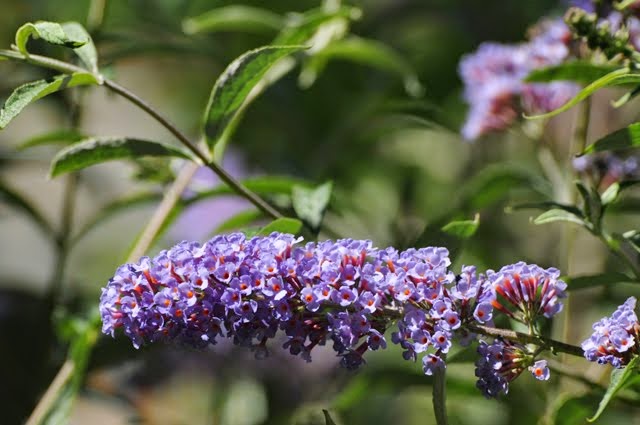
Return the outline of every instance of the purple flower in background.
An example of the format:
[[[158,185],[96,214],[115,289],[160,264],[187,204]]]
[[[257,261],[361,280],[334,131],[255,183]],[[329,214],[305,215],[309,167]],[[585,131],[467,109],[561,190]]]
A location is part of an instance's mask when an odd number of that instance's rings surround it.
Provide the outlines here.
[[[590,338],[586,340],[582,343],[582,347],[585,357],[590,361],[595,361],[601,364],[610,364],[617,368],[623,367],[636,355],[640,352],[640,325],[638,322],[638,318],[634,310],[636,305],[636,297],[629,297],[625,303],[618,307],[610,317],[606,317],[595,323],[593,326],[594,331]]]
[[[625,158],[609,152],[581,156],[573,159],[572,164],[573,168],[578,172],[593,179],[596,185],[600,190],[604,190],[612,184],[621,181],[640,178],[640,169],[637,156],[630,156]]]
[[[550,371],[547,365],[547,360],[540,360],[535,362],[532,366],[529,367],[529,371],[531,372],[533,377],[539,380],[548,380],[550,376]]]

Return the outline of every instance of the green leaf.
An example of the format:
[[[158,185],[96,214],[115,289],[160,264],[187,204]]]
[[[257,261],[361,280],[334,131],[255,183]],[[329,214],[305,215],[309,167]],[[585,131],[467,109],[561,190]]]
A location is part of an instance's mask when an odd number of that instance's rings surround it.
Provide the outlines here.
[[[523,167],[511,166],[502,164],[498,166],[490,166],[485,168],[469,180],[462,188],[462,203],[465,209],[473,211],[482,209],[503,200],[515,189],[530,189],[546,195],[545,183],[538,175]]]
[[[617,283],[623,283],[634,282],[634,279],[622,273],[614,272],[606,273],[590,275],[586,275],[573,277],[563,277],[562,279],[568,284],[567,289],[571,291],[585,289],[597,286],[606,285],[613,285]]]
[[[52,161],[50,173],[51,178],[61,174],[76,171],[103,162],[122,159],[133,159],[143,156],[165,156],[189,159],[189,155],[181,150],[171,146],[155,142],[136,139],[112,137],[114,138],[91,138],[68,147],[59,152]]]
[[[16,33],[15,42],[17,49],[26,56],[29,54],[26,46],[29,38],[40,38],[51,44],[59,45],[75,49],[87,43],[89,39],[82,37],[77,37],[79,34],[68,34],[59,23],[40,21],[33,23],[27,23],[20,27]]]
[[[91,37],[85,28],[80,24],[76,22],[69,22],[62,24],[63,31],[69,36],[74,39],[82,39],[87,41],[79,47],[74,48],[74,51],[89,71],[95,74],[98,74],[98,56],[96,48]]]
[[[294,186],[292,190],[292,201],[294,210],[299,217],[308,224],[314,230],[318,229],[322,220],[325,211],[330,201],[333,186],[331,182],[328,182],[315,188],[310,188],[299,186]]]
[[[322,411],[324,415],[325,421],[325,425],[336,425],[335,421],[332,418],[328,410],[324,409]]]
[[[584,61],[572,61],[558,65],[535,70],[528,75],[524,81],[531,83],[545,83],[553,81],[573,81],[578,83],[589,84],[615,71],[620,68],[611,65],[595,64]]]
[[[6,101],[0,113],[0,129],[5,128],[11,120],[17,116],[26,106],[35,101],[55,92],[68,88],[81,85],[85,85],[100,84],[95,76],[89,73],[78,73],[57,76],[51,79],[34,81],[23,85],[15,89],[14,91]]]
[[[480,218],[479,214],[476,214],[473,220],[452,221],[442,227],[442,231],[448,234],[456,237],[460,239],[467,239],[474,235],[478,228],[480,223],[479,218]]]
[[[256,209],[249,209],[236,214],[231,217],[218,226],[214,231],[214,234],[218,234],[238,229],[249,226],[252,223],[263,216],[262,212]]]
[[[397,52],[383,43],[377,41],[354,36],[345,39],[332,42],[326,47],[318,52],[314,53],[307,68],[306,73],[314,73],[313,78],[331,59],[345,59],[393,73],[403,79],[405,88],[408,94],[414,97],[420,96],[425,92],[411,65]],[[307,84],[315,79],[307,77]]]
[[[600,196],[601,202],[603,206],[607,205],[614,202],[617,198],[620,192],[621,188],[620,183],[615,182],[609,186]]]
[[[560,209],[568,212],[580,217],[582,216],[582,211],[575,206],[556,202],[552,201],[541,201],[543,202],[528,203],[518,204],[507,207],[506,210],[508,212],[525,209],[536,209],[546,211],[552,209]]]
[[[208,145],[212,151],[224,132],[229,123],[239,111],[252,90],[259,82],[266,73],[277,61],[294,52],[304,48],[300,46],[265,46],[245,53],[230,64],[215,83],[205,113],[204,129]]]
[[[284,26],[284,19],[280,16],[266,9],[241,5],[231,5],[213,9],[200,15],[184,20],[182,26],[185,33],[190,34],[194,34],[206,32],[229,31],[243,31],[255,33],[260,33],[278,31]]]
[[[258,231],[257,235],[267,236],[274,232],[286,233],[293,234],[298,234],[302,228],[303,224],[300,220],[284,217],[286,218],[280,218],[273,221]]]
[[[328,11],[321,8],[315,9],[308,11],[303,14],[291,14],[288,18],[285,28],[280,33],[271,44],[276,45],[292,45],[305,44],[315,35],[319,28],[328,22],[338,18],[345,18],[353,20],[359,19],[362,13],[360,9],[346,6],[342,6],[333,11]]]
[[[551,210],[544,212],[534,219],[534,224],[539,225],[558,221],[562,221],[575,223],[587,227],[587,223],[581,218],[567,211],[558,209],[551,209]]]
[[[587,419],[590,422],[594,422],[602,413],[610,402],[621,389],[625,388],[636,375],[638,371],[636,370],[640,364],[640,356],[635,356],[623,369],[614,369],[611,373],[609,386],[604,396],[601,401],[595,414],[591,418]]]
[[[160,202],[162,198],[161,193],[153,193],[146,192],[127,196],[112,201],[103,206],[101,206],[97,213],[78,231],[74,237],[74,242],[79,240],[100,224],[121,212],[134,208]]]
[[[290,196],[294,186],[300,186],[308,188],[308,184],[302,180],[286,177],[265,176],[265,177],[250,178],[241,181],[242,184],[250,190],[260,195],[266,195],[277,194]],[[196,195],[185,202],[190,205],[199,201],[221,195],[236,194],[227,184],[222,184],[213,188],[199,192]]]
[[[0,202],[4,203],[23,213],[27,217],[33,221],[44,233],[47,237],[55,237],[55,232],[51,225],[37,209],[23,196],[11,188],[7,186],[4,182],[0,181]]]
[[[619,108],[623,106],[636,97],[640,94],[640,86],[636,86],[634,89],[629,92],[626,93],[618,99],[614,101],[611,102],[611,105],[615,108]]]
[[[22,143],[17,146],[17,150],[25,150],[34,147],[52,144],[63,144],[65,145],[74,143],[86,138],[87,136],[74,129],[61,129],[39,135],[31,138]]]
[[[559,114],[571,108],[590,96],[598,90],[609,86],[639,83],[640,81],[640,74],[634,73],[633,75],[626,67],[612,72],[604,76],[593,82],[580,91],[575,97],[559,108],[548,113],[534,116],[524,116],[528,119],[538,119],[549,118]]]
[[[613,132],[603,137],[587,147],[580,155],[582,155],[596,152],[621,150],[633,148],[640,146],[640,123],[634,123],[625,128]]]

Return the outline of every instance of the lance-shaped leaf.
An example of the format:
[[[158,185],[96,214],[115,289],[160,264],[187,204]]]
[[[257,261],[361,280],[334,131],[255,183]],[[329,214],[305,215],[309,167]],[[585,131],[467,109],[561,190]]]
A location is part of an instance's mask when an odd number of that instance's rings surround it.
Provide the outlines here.
[[[534,224],[539,225],[548,223],[552,222],[561,221],[570,222],[582,225],[588,228],[588,225],[582,218],[571,213],[567,211],[558,209],[552,209],[541,214],[533,220]]]
[[[291,45],[306,44],[316,33],[321,26],[336,18],[345,18],[355,20],[361,16],[361,9],[346,6],[342,6],[330,12],[321,8],[308,11],[303,14],[291,14],[289,17],[285,27],[272,43],[275,45]]]
[[[540,210],[547,211],[551,209],[559,209],[563,210],[580,217],[582,216],[582,212],[577,206],[560,203],[553,201],[543,201],[541,202],[529,203],[517,204],[506,208],[505,211],[508,212],[525,209],[536,209]]]
[[[291,234],[295,234],[299,233],[302,227],[303,223],[299,220],[285,217],[286,218],[280,218],[273,221],[264,227],[259,230],[257,234],[266,236],[271,234],[273,232],[287,233]]]
[[[608,134],[587,147],[581,154],[582,155],[596,152],[621,150],[638,147],[640,146],[640,123],[635,123],[626,127]]]
[[[611,373],[610,382],[607,390],[600,403],[596,412],[593,417],[586,419],[590,422],[594,422],[602,413],[610,402],[618,392],[640,377],[638,373],[638,368],[640,364],[640,356],[635,356],[623,369],[614,369]]]
[[[55,177],[61,174],[76,171],[97,164],[112,160],[129,159],[137,158],[141,156],[164,156],[190,159],[189,155],[180,149],[167,145],[151,141],[127,138],[115,138],[92,138],[67,147],[58,153],[54,158],[51,165],[50,176]]]
[[[532,83],[546,83],[554,81],[571,81],[585,84],[589,84],[605,76],[619,68],[611,65],[595,64],[584,61],[573,61],[558,65],[535,70],[528,75],[524,81]]]
[[[30,202],[19,193],[4,184],[4,182],[0,181],[0,203],[4,203],[21,212],[27,217],[31,219],[48,237],[54,237],[55,233],[49,222],[44,217]]]
[[[20,27],[16,33],[15,39],[15,43],[18,50],[25,55],[29,55],[26,46],[29,38],[40,38],[45,41],[52,44],[59,45],[75,49],[87,43],[88,39],[77,34],[68,34],[60,24],[54,22],[41,21],[33,23],[27,23]]]
[[[266,9],[242,5],[231,5],[213,9],[200,15],[184,20],[182,25],[184,33],[193,34],[205,32],[230,31],[239,31],[263,33],[267,33],[280,30],[284,24],[284,20],[281,16]]]
[[[640,74],[636,73],[630,73],[629,69],[625,68],[621,68],[602,77],[593,82],[580,91],[575,97],[559,108],[545,114],[524,117],[528,119],[538,119],[549,118],[559,114],[571,108],[590,96],[598,90],[606,87],[618,85],[631,84],[636,84],[640,83]]]
[[[212,149],[223,133],[226,127],[238,112],[249,95],[251,91],[271,67],[280,59],[296,51],[303,50],[303,46],[265,46],[245,53],[231,63],[217,80],[212,91],[205,114],[204,129],[208,145]]]
[[[321,222],[325,211],[329,203],[333,186],[330,181],[316,188],[308,188],[300,186],[294,186],[292,192],[292,199],[293,207],[298,217],[310,225],[312,229],[317,229]]]
[[[87,41],[79,47],[74,48],[74,51],[88,70],[95,74],[98,74],[98,57],[96,48],[87,30],[80,24],[76,22],[69,22],[62,24],[63,31],[69,36],[74,39],[83,39]]]
[[[476,214],[473,220],[466,220],[452,221],[442,227],[442,231],[452,236],[456,237],[460,239],[467,239],[475,234],[479,226],[480,222],[479,218],[480,218],[479,214]]]
[[[345,39],[332,42],[326,47],[313,55],[307,68],[305,69],[306,73],[311,72],[315,74],[319,73],[329,60],[334,59],[345,59],[376,68],[399,75],[403,79],[405,88],[408,94],[415,97],[422,95],[424,90],[417,77],[411,65],[397,52],[384,44],[377,41],[354,36]]]
[[[51,79],[34,81],[23,85],[15,89],[14,91],[6,101],[0,113],[0,129],[5,128],[11,120],[17,116],[23,109],[31,103],[41,98],[58,91],[68,88],[81,85],[85,85],[100,84],[95,76],[90,73],[79,72],[77,73],[57,76]]]
[[[614,285],[618,283],[626,283],[635,281],[636,280],[622,273],[614,272],[606,273],[590,275],[585,275],[573,277],[564,277],[563,280],[568,283],[567,289],[571,291],[585,289],[598,286],[607,285]]]
[[[322,410],[324,417],[325,421],[325,425],[336,425],[336,423],[332,418],[328,410],[324,409]]]
[[[87,136],[74,129],[63,129],[45,133],[34,137],[33,137],[18,145],[17,150],[25,150],[34,147],[53,144],[63,144],[65,145],[77,142],[87,138]]]

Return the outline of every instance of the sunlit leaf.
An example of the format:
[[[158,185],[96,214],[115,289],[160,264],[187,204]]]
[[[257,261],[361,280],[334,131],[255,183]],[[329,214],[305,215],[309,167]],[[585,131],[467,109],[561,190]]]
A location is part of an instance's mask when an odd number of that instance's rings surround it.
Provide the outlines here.
[[[189,155],[181,150],[171,146],[151,141],[128,138],[93,138],[72,145],[59,152],[52,161],[50,173],[51,178],[61,174],[76,171],[97,164],[112,160],[133,159],[143,156],[165,156],[189,159]]]
[[[543,202],[526,203],[513,205],[506,208],[507,212],[525,209],[536,209],[546,211],[552,209],[560,209],[568,212],[577,216],[582,216],[582,211],[578,208],[576,206],[564,204],[552,201],[541,201]]]
[[[524,82],[539,83],[545,83],[553,81],[573,81],[578,83],[589,84],[617,70],[619,67],[603,64],[596,64],[585,61],[572,61],[558,65],[534,70],[525,78]]]
[[[17,48],[22,54],[29,55],[26,46],[29,38],[40,38],[45,41],[52,44],[59,45],[71,48],[77,48],[87,43],[89,40],[83,37],[78,37],[78,33],[72,34],[68,34],[59,23],[51,22],[41,21],[33,23],[27,23],[20,27],[16,33],[15,42]]]
[[[597,152],[622,150],[639,147],[640,145],[640,123],[634,123],[622,129],[613,132],[603,137],[587,147],[580,155]]]
[[[536,218],[535,218],[533,222],[538,225],[545,224],[552,222],[561,221],[570,222],[586,226],[586,224],[583,219],[571,213],[564,210],[556,209],[552,209],[541,214]]]
[[[280,30],[284,24],[284,20],[281,16],[266,9],[241,5],[231,5],[213,9],[200,15],[186,19],[183,23],[183,31],[188,34],[193,34],[205,32],[230,31],[241,31],[248,32],[267,33]]]
[[[298,234],[302,228],[303,224],[300,220],[284,217],[286,218],[280,218],[273,221],[259,230],[257,234],[260,235],[267,236],[274,232],[294,234]]]
[[[14,91],[6,101],[0,113],[0,129],[5,128],[11,120],[17,116],[26,106],[35,101],[55,92],[68,88],[81,85],[86,85],[99,84],[99,82],[92,73],[76,73],[57,76],[51,79],[34,81],[25,84],[15,89]]]
[[[98,74],[98,56],[96,48],[91,37],[85,28],[80,24],[76,22],[68,22],[61,25],[67,35],[73,39],[86,40],[84,44],[79,47],[74,48],[74,51],[88,70],[95,74]]]
[[[638,376],[638,367],[640,364],[640,356],[635,356],[623,369],[614,369],[611,373],[610,382],[607,390],[598,407],[597,411],[591,418],[587,419],[590,422],[594,422],[602,413],[608,405],[614,398],[618,392],[627,386],[634,377]]]
[[[353,20],[358,19],[361,15],[361,10],[357,8],[346,6],[342,6],[333,11],[328,11],[321,8],[308,11],[303,14],[292,14],[288,16],[285,28],[280,33],[271,44],[278,45],[291,45],[306,44],[321,26],[330,21],[336,18],[345,18]]]
[[[448,234],[456,237],[462,239],[467,239],[475,234],[479,226],[480,222],[479,218],[480,218],[479,214],[476,214],[473,220],[468,220],[454,221],[450,222],[443,227],[442,226],[442,231]]]
[[[310,225],[312,229],[318,229],[322,220],[325,211],[329,203],[333,186],[331,182],[328,182],[315,188],[310,188],[299,186],[294,186],[292,192],[292,197],[293,207],[298,217]]]
[[[204,130],[209,147],[213,149],[229,123],[238,112],[249,95],[251,91],[266,73],[277,61],[294,52],[304,48],[300,46],[266,46],[245,53],[230,64],[218,79],[213,88],[205,114]]]
[[[623,68],[614,71],[604,76],[593,82],[580,91],[578,94],[564,105],[557,109],[548,113],[534,116],[525,116],[529,119],[538,119],[549,118],[559,114],[571,108],[590,96],[598,90],[610,86],[628,84],[635,84],[640,83],[640,74],[632,73],[627,68]]]
[[[621,188],[619,183],[615,182],[608,187],[600,196],[601,202],[603,206],[607,205],[614,202],[617,198],[620,192]]]

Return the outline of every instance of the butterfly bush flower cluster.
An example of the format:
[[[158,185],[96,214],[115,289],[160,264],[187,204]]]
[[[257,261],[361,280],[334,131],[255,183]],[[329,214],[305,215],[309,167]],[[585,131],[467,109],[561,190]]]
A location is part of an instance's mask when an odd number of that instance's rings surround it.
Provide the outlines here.
[[[370,241],[348,239],[301,244],[301,238],[281,233],[247,238],[241,232],[215,237],[204,244],[183,242],[151,258],[145,257],[136,263],[122,265],[101,293],[100,308],[104,333],[112,335],[119,329],[130,338],[136,349],[145,343],[172,342],[200,348],[215,344],[221,338],[229,338],[237,345],[251,348],[259,358],[267,355],[267,342],[282,334],[280,341],[289,352],[310,361],[312,350],[329,342],[346,368],[354,369],[363,364],[366,351],[387,348],[386,331],[397,325],[389,334],[392,342],[401,346],[405,360],[421,360],[424,373],[428,375],[445,366],[445,356],[456,339],[463,345],[479,340],[478,326],[493,326],[494,307],[511,317],[520,314],[527,320],[551,316],[560,311],[564,288],[556,270],[520,263],[505,267],[497,272],[478,273],[474,266],[465,266],[457,276],[450,269],[451,262],[446,248],[430,247],[399,252],[393,248],[375,249]],[[535,368],[534,376],[548,379],[548,370],[523,346],[497,339],[491,346],[480,340],[479,386],[488,397],[507,392],[507,383],[528,367]]]
[[[514,45],[489,42],[483,43],[475,53],[466,56],[460,61],[459,72],[464,84],[464,97],[470,106],[466,121],[462,129],[462,134],[465,139],[474,140],[486,134],[503,130],[511,126],[523,112],[532,113],[548,112],[561,106],[573,97],[579,89],[576,84],[563,82],[554,82],[546,84],[526,83],[522,81],[534,70],[563,63],[570,55],[571,32],[561,19],[542,21],[534,31],[534,35],[529,42]]]
[[[624,304],[620,305],[610,317],[606,317],[597,322],[593,326],[594,331],[590,338],[581,343],[586,359],[603,364],[609,364],[616,368],[620,368],[629,363],[632,358],[640,353],[640,325],[635,311],[636,297],[630,297]]]
[[[614,183],[626,180],[631,180],[640,178],[640,165],[636,156],[623,157],[610,152],[603,152],[605,153],[594,154],[577,157],[572,160],[572,165],[575,171],[592,179],[602,191]]]

